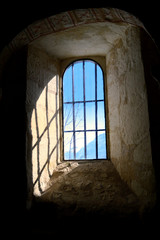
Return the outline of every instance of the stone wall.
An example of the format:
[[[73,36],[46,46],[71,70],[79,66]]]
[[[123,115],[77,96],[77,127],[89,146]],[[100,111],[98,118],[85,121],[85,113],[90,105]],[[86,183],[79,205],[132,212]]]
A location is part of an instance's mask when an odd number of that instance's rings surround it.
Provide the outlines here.
[[[39,198],[39,201],[52,202],[53,206],[54,206],[58,209],[57,212],[58,217],[69,216],[83,216],[84,220],[88,216],[97,216],[106,217],[105,221],[113,219],[122,219],[128,216],[136,217],[139,213],[139,200],[138,198],[121,179],[112,162],[107,160],[97,161],[95,160],[81,163],[79,162],[68,161],[57,166],[57,167],[53,172],[52,176],[49,182],[49,187],[47,191]]]
[[[42,194],[46,187],[46,185],[50,178],[52,174],[53,170],[56,166],[59,159],[59,147],[60,143],[59,136],[59,103],[58,68],[57,61],[48,56],[43,52],[33,47],[29,47],[28,52],[27,75],[27,103],[28,133],[28,156],[32,161],[28,159],[28,169],[30,169],[30,177],[33,183],[34,193],[36,195]]]
[[[107,113],[108,153],[110,159],[123,180],[124,180],[141,201],[143,206],[153,206],[156,198],[155,193],[155,183],[152,159],[149,125],[147,94],[144,72],[144,68],[141,53],[141,48],[140,29],[131,25],[122,25],[122,30],[115,37],[112,31],[108,32],[112,38],[112,44],[106,41],[105,44],[109,45],[107,52],[103,51],[104,55],[98,57],[106,58],[105,84],[106,88],[105,90],[107,102],[106,103]],[[63,100],[59,95],[60,71],[64,64],[72,58],[78,58],[76,50],[79,43],[75,40],[75,44],[70,54],[70,58],[62,57],[59,61],[46,53],[44,49],[36,48],[36,42],[28,47],[27,82],[27,103],[26,101],[28,123],[27,136],[28,141],[27,146],[29,146],[27,150],[28,178],[30,182],[28,185],[32,186],[33,181],[34,195],[41,195],[47,189],[49,180],[58,163],[63,162],[63,157],[60,153],[60,129],[61,111],[59,111],[59,99]],[[62,40],[62,34],[55,35],[61,44],[64,39],[63,49],[67,48],[68,40],[71,45],[71,40],[65,37]],[[91,56],[95,56],[95,49],[91,47],[90,52]],[[103,47],[105,42],[99,41],[99,48]],[[72,30],[70,30],[67,35],[72,37]],[[101,37],[103,37],[107,32],[104,32]],[[84,39],[88,43],[88,38]],[[98,27],[103,27],[99,24]],[[82,48],[79,48],[80,53]],[[82,57],[89,57],[87,55]]]
[[[132,26],[126,30],[126,34],[121,38],[116,41],[114,46],[107,56],[107,89],[108,93],[109,127],[110,151],[110,157],[122,179],[126,181],[129,186],[136,194],[140,198],[144,205],[152,205],[155,201],[154,176],[152,164],[152,159],[150,139],[149,124],[148,108],[146,87],[144,75],[143,63],[141,57],[141,47],[139,29]]]

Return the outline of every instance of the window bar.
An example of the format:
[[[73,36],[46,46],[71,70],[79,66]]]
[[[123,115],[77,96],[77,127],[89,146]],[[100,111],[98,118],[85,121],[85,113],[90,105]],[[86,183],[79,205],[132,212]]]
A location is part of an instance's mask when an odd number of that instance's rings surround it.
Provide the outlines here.
[[[87,103],[88,102],[96,102],[96,100],[86,100],[85,102]],[[84,101],[74,101],[74,103],[84,103]],[[101,102],[105,100],[102,99],[98,99],[100,100],[97,100],[97,102]],[[71,102],[64,102],[64,104],[71,104]]]
[[[86,109],[85,94],[85,63],[83,60],[83,90],[84,104],[84,154],[85,160],[87,158],[86,143]]]
[[[95,133],[96,131],[96,159],[98,159],[98,131],[97,133],[98,124],[97,119],[98,121],[97,114],[97,65],[95,62],[95,117],[96,129]]]
[[[86,130],[87,131],[86,132],[90,132],[95,132],[95,129],[90,129]],[[75,130],[75,134],[77,132],[85,132],[84,130]],[[74,131],[71,130],[65,130],[67,131],[63,131],[67,133],[68,132],[69,133],[70,131],[70,133]],[[101,131],[105,131],[105,129],[97,129],[97,132]]]
[[[74,155],[74,159],[76,159],[76,149],[75,134],[75,116],[74,101],[74,62],[72,65],[72,91],[73,105],[73,143]]]

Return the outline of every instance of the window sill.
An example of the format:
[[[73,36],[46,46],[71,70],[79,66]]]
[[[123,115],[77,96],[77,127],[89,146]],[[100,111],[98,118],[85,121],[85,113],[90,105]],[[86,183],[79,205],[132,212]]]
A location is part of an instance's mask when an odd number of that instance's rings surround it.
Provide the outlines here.
[[[70,162],[76,162],[80,164],[87,163],[91,163],[92,161],[92,163],[100,161],[111,161],[108,159],[91,159],[89,160],[62,160],[60,164],[63,163],[67,162],[65,163]]]

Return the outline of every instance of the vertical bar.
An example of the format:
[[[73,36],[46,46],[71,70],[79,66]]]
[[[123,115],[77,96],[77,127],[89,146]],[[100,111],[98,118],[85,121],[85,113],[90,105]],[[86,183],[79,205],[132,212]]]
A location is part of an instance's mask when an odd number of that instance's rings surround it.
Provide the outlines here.
[[[104,105],[105,117],[105,131],[106,145],[106,159],[108,159],[108,152],[109,150],[107,146],[109,141],[109,137],[108,126],[107,122],[109,121],[106,122],[106,120],[108,120],[107,118],[108,102],[107,96],[105,91],[106,91],[104,73],[102,70],[103,76],[103,93],[104,99],[103,97]]]
[[[72,91],[73,105],[73,141],[74,155],[74,159],[76,159],[76,149],[75,134],[75,116],[74,101],[74,62],[72,65]]]
[[[96,129],[96,159],[98,159],[98,134],[97,130],[98,126],[97,117],[97,65],[95,62],[95,121],[96,127],[95,125]]]
[[[85,62],[83,59],[83,88],[84,102],[84,150],[85,160],[87,158],[86,147],[86,106],[85,97],[86,99],[85,94]]]

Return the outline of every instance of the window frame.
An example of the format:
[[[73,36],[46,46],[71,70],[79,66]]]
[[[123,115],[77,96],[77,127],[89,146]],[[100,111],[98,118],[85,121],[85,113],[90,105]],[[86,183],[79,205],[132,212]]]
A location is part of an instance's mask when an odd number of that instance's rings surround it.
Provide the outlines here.
[[[109,160],[109,151],[108,144],[109,140],[108,135],[108,122],[107,115],[108,117],[107,111],[108,113],[108,107],[106,93],[106,88],[105,73],[104,69],[105,63],[105,58],[103,57],[104,60],[100,61],[96,61],[98,60],[94,58],[75,58],[71,60],[68,61],[66,65],[65,63],[62,72],[61,70],[62,75],[61,73],[60,96],[61,108],[62,112],[60,121],[61,123],[61,157],[62,161],[66,162],[69,161],[86,162],[97,161]],[[87,130],[85,129],[81,131],[85,133],[88,132],[95,132],[96,136],[96,158],[92,159],[86,159],[88,158],[80,159],[75,159],[77,158],[69,159],[65,159],[64,154],[65,156],[64,149],[64,123],[63,119],[64,115],[63,104],[63,78],[66,71],[68,67],[73,65],[75,63],[80,61],[82,61],[84,65],[84,61],[90,61],[95,63],[95,65],[98,65],[100,68],[102,72],[103,80],[103,89],[104,99],[102,100],[97,100],[97,99],[85,101],[85,99],[82,101],[78,101],[84,103],[89,102],[95,102],[97,106],[97,102],[104,102],[104,110],[105,128],[103,129],[99,129],[98,130],[97,125],[94,130]],[[102,130],[105,131],[106,145],[105,143],[106,153],[106,158],[97,158],[98,153],[97,132]],[[71,103],[73,104],[76,103],[72,101]],[[76,132],[76,130],[72,131],[70,132]],[[80,130],[77,130],[77,132],[80,132]],[[103,61],[104,64],[100,63]],[[85,146],[86,145],[84,148],[87,146],[85,142]],[[96,66],[95,71],[96,71],[97,67]],[[95,112],[96,115],[97,116],[97,112]],[[97,118],[96,116],[95,120],[96,121]],[[83,138],[85,138],[84,141],[86,140],[86,137]],[[97,82],[96,78],[95,81],[96,82]],[[85,151],[85,155],[86,157],[86,153]],[[82,80],[85,81],[85,79]],[[96,108],[95,111],[97,111]],[[75,152],[74,155],[75,157]]]

